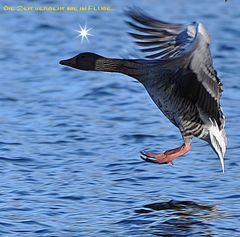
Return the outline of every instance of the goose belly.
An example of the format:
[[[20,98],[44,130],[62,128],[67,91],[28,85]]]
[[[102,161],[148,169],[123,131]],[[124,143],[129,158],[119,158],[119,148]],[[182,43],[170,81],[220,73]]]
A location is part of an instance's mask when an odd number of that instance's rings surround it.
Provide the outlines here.
[[[146,88],[150,96],[154,102],[162,112],[173,124],[179,128],[181,132],[184,137],[190,137],[194,136],[203,139],[208,135],[208,133],[199,115],[197,107],[188,100],[182,97],[174,84],[168,84],[164,85],[153,86]]]
[[[175,120],[177,110],[177,106],[176,104],[178,100],[178,97],[175,92],[174,94],[173,86],[169,85],[153,85],[155,86],[146,87],[147,90],[150,96],[154,102],[162,112],[173,124],[177,126],[177,124]]]

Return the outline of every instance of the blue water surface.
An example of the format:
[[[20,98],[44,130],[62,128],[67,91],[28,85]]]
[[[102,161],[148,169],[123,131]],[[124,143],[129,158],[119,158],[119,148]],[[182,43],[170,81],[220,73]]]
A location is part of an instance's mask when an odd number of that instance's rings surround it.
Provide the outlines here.
[[[69,0],[64,2],[55,0],[27,1],[2,1],[0,15],[0,151],[0,236],[77,236],[209,236],[240,236],[240,204],[239,139],[240,95],[239,90],[240,40],[240,0],[209,0],[196,1],[180,0],[162,1],[156,0],[130,1],[105,0],[85,1]],[[78,71],[66,68],[58,64],[59,60],[67,58],[81,52],[90,51],[109,57],[131,58],[143,56],[127,34],[129,27],[125,22],[127,18],[124,12],[130,5],[140,7],[157,18],[167,21],[187,23],[194,21],[203,22],[212,38],[211,48],[215,66],[224,86],[222,103],[226,118],[226,131],[228,135],[228,148],[225,161],[225,174],[222,173],[219,160],[209,145],[195,138],[191,151],[171,165],[157,165],[146,163],[139,158],[139,151],[144,150],[163,151],[182,144],[180,133],[159,111],[140,84],[128,77],[120,74]],[[17,6],[80,6],[85,5],[110,6],[113,10],[100,12],[92,11],[70,12],[2,11],[4,5]],[[79,24],[91,28],[89,40],[81,41],[74,29],[79,29]]]

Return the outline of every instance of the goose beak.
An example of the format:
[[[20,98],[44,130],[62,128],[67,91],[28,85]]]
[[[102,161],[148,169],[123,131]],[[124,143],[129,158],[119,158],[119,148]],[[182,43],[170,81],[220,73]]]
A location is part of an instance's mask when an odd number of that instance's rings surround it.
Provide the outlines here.
[[[72,67],[76,68],[77,64],[77,62],[76,57],[73,57],[65,60],[61,60],[59,63],[59,64]]]

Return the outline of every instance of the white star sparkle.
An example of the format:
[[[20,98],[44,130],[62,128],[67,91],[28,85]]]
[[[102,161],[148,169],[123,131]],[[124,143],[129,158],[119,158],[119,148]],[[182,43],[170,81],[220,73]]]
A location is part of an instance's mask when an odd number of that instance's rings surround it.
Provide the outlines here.
[[[93,35],[88,32],[93,29],[91,28],[87,28],[87,25],[86,25],[83,27],[80,25],[79,24],[80,30],[73,30],[75,31],[79,34],[78,35],[76,38],[82,37],[81,38],[81,43],[85,38],[88,42],[88,36],[92,36]]]

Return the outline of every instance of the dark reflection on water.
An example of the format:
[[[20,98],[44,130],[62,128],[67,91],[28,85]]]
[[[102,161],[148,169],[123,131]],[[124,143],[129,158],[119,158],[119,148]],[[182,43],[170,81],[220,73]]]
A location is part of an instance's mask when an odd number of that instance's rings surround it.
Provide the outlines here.
[[[134,0],[130,3],[145,9],[150,14],[167,21],[180,22],[200,21],[205,24],[212,38],[211,48],[215,66],[224,86],[222,103],[226,117],[226,128],[228,136],[228,149],[226,155],[226,173],[222,174],[220,164],[215,154],[207,144],[194,139],[191,151],[172,165],[157,165],[144,163],[139,157],[139,151],[144,150],[162,151],[181,145],[181,137],[178,130],[163,117],[139,83],[133,83],[133,79],[123,75],[93,72],[81,72],[60,66],[57,61],[83,51],[90,51],[110,57],[138,57],[142,56],[126,32],[130,30],[125,21],[124,11],[131,1],[104,0],[91,1],[87,0],[68,0],[63,5],[82,5],[87,4],[111,5],[114,10],[110,12],[70,12],[0,12],[1,29],[0,34],[0,185],[0,236],[26,237],[39,236],[103,237],[134,236],[195,236],[240,237],[240,221],[239,123],[240,114],[239,71],[240,57],[239,48],[240,26],[239,0],[230,0],[226,3],[222,0],[204,0],[200,1],[178,0],[165,1],[151,0],[142,1]],[[79,24],[91,26],[93,36],[83,43],[74,37]],[[34,5],[59,5],[60,1],[30,1]],[[27,1],[9,1],[0,4],[30,5]]]
[[[229,216],[225,213],[218,210],[216,206],[204,204],[200,204],[192,201],[183,201],[171,200],[167,202],[157,202],[144,205],[143,208],[137,209],[136,208],[135,213],[140,214],[127,219],[125,219],[117,223],[118,224],[126,225],[130,227],[135,226],[135,228],[145,229],[143,232],[150,233],[157,236],[210,236],[215,236],[216,233],[212,224],[213,220],[223,219]]]
[[[154,203],[143,205],[145,206],[143,207],[147,209],[141,209],[136,211],[138,213],[145,213],[148,208],[149,212],[154,211],[169,210],[171,209],[176,211],[180,211],[183,210],[183,212],[179,212],[179,214],[184,213],[185,213],[186,210],[186,215],[193,213],[190,211],[196,211],[200,210],[213,211],[215,207],[213,206],[209,206],[201,204],[196,203],[192,201],[181,201],[171,200],[168,202],[164,202]]]

